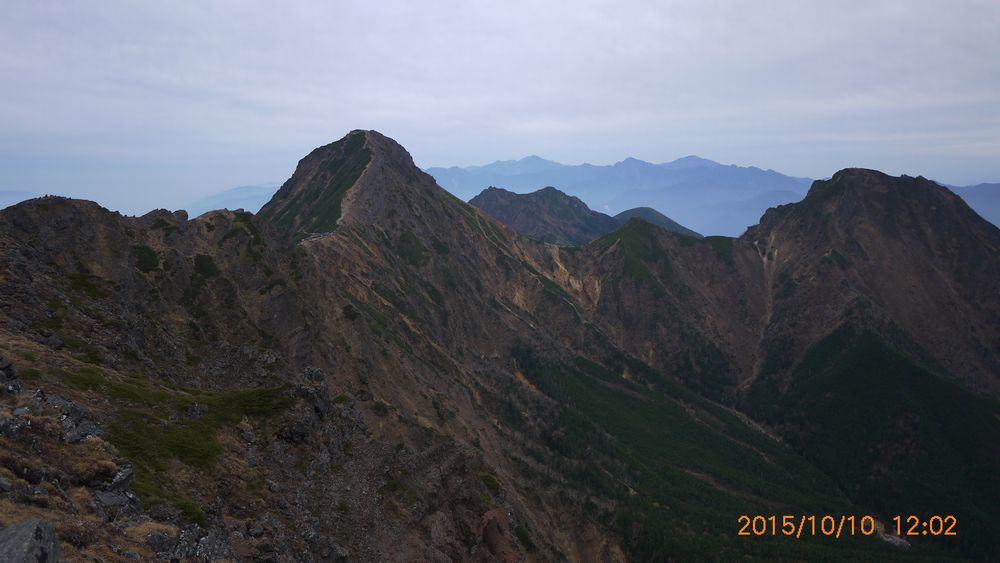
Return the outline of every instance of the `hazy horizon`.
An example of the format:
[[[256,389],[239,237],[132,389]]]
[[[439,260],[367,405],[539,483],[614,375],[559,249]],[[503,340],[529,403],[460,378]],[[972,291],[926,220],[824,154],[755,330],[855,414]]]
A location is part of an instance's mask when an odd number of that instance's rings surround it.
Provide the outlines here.
[[[205,202],[222,201],[222,197],[237,191],[249,188],[277,190],[287,178],[275,179],[219,188],[196,193],[194,197],[175,205],[158,205],[156,199],[152,199],[148,208],[125,209],[115,205],[113,199],[102,199],[101,195],[74,194],[62,193],[57,190],[38,192],[0,189],[0,209],[22,200],[49,195],[61,196],[92,200],[113,211],[117,211],[127,215],[140,216],[156,209],[181,210],[192,212],[192,218],[203,211],[225,208],[236,208],[231,206],[221,205],[213,207],[204,207]],[[627,156],[607,162],[579,162],[571,163],[563,162],[535,154],[528,154],[519,158],[497,159],[487,162],[459,165],[435,166],[419,166],[424,171],[436,168],[470,168],[483,167],[502,162],[515,162],[534,157],[553,162],[565,166],[611,166],[626,159],[635,157]],[[644,161],[654,164],[663,164],[689,157],[703,158],[724,166],[756,167],[766,171],[773,171],[791,177],[817,180],[830,178],[836,170],[822,176],[797,176],[751,163],[742,164],[723,162],[700,155],[690,154],[662,160]],[[1000,184],[1000,177],[967,184],[961,184],[937,178],[927,178],[940,184],[948,186],[971,186],[981,184]],[[509,188],[516,193],[528,193],[525,189]],[[442,188],[456,195],[455,191],[443,185]],[[611,212],[598,206],[593,207],[600,211]],[[914,176],[918,175],[903,172],[899,174]],[[564,191],[566,186],[554,186]],[[13,198],[14,193],[21,197]],[[534,189],[542,189],[542,185]]]
[[[658,163],[690,155],[802,177],[823,178],[844,167],[858,166],[961,185],[1000,181],[1000,79],[995,62],[1000,55],[1000,4],[985,1],[875,1],[826,4],[795,2],[595,2],[537,5],[533,3],[413,5],[405,2],[326,4],[313,1],[275,9],[218,2],[143,4],[10,3],[0,24],[0,67],[6,86],[0,93],[0,191],[51,193],[91,199],[127,213],[177,207],[236,186],[284,181],[304,154],[357,128],[376,129],[405,145],[421,168],[480,165],[534,154],[565,164],[611,164],[629,156]]]

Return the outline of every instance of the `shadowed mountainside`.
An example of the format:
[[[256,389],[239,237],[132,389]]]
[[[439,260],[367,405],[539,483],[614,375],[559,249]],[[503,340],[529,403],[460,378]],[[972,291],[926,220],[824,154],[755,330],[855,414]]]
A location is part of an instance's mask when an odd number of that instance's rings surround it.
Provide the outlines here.
[[[633,217],[640,217],[662,228],[690,236],[701,237],[697,233],[685,228],[650,208],[638,208],[624,212],[613,218],[607,215],[593,211],[577,198],[569,196],[554,188],[548,187],[529,194],[518,194],[492,186],[470,200],[469,204],[476,207],[513,230],[536,240],[565,245],[583,245],[618,228]]]
[[[592,211],[579,199],[564,194],[554,188],[547,187],[530,194],[521,195],[498,188],[488,188],[468,202],[515,231],[537,240],[559,244],[582,245],[618,227],[619,223],[607,215]]]

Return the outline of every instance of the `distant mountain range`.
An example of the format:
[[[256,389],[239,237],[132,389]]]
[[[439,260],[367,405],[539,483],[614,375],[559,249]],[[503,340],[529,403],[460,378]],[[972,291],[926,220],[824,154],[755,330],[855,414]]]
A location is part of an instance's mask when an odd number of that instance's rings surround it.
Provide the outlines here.
[[[960,196],[978,213],[984,218],[991,222],[995,225],[1000,226],[1000,183],[983,183],[981,184],[966,186],[949,186],[954,192]]]
[[[206,212],[219,209],[228,209],[232,210],[241,209],[255,213],[266,203],[270,200],[279,187],[276,183],[241,186],[229,189],[196,201],[185,207],[190,217],[196,217]]]
[[[772,170],[723,164],[695,156],[684,157],[668,163],[653,164],[629,157],[611,166],[581,165],[565,165],[535,156],[530,156],[517,160],[498,161],[488,165],[425,169],[440,185],[467,202],[488,187],[499,187],[515,193],[533,192],[549,185],[578,198],[591,208],[607,214],[637,213],[639,207],[668,218],[669,223],[659,223],[650,216],[640,215],[645,219],[666,229],[681,232],[688,227],[694,233],[739,236],[749,226],[757,223],[766,209],[802,200],[812,180],[784,175]],[[266,183],[231,188],[184,205],[190,217],[196,217],[210,210],[221,209],[257,211],[277,192],[278,183]],[[980,215],[995,225],[1000,225],[1000,183],[982,183],[968,186],[945,185],[961,197]],[[0,191],[0,209],[40,195],[29,191]]]
[[[441,185],[465,200],[489,185],[520,192],[532,191],[544,186],[554,186],[585,201],[594,209],[612,214],[638,207],[653,207],[693,230],[706,234],[739,235],[749,226],[757,223],[765,210],[771,207],[801,200],[813,180],[787,176],[772,170],[723,164],[695,156],[689,156],[667,163],[655,164],[629,157],[613,165],[565,165],[533,156],[516,161],[502,161],[487,165],[470,167],[432,168],[427,170]]]
[[[499,161],[482,166],[431,168],[426,169],[440,185],[466,201],[487,187],[494,186],[521,193],[533,191],[546,186],[553,186],[584,201],[593,209],[611,214],[638,207],[654,207],[687,227],[704,234],[739,236],[749,226],[757,223],[768,208],[802,200],[813,179],[788,176],[772,170],[723,164],[696,156],[688,156],[667,163],[655,164],[629,157],[613,165],[566,165],[532,155],[518,160]],[[982,216],[996,225],[1000,225],[1000,184],[991,183],[968,186],[949,186]]]
[[[619,228],[633,217],[638,217],[665,229],[689,236],[698,237],[702,235],[680,225],[652,208],[637,208],[626,211],[614,217],[590,209],[584,202],[553,187],[549,187],[527,194],[518,194],[501,188],[489,187],[468,202],[517,232],[538,240],[559,244],[583,245]]]

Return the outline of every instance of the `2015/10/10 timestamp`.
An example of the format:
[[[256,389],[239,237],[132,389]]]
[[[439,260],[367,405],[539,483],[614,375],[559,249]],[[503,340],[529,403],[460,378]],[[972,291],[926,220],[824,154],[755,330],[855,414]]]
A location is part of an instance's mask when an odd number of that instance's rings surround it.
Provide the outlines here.
[[[789,536],[797,538],[816,536],[839,538],[847,536],[879,536],[885,538],[892,536],[902,537],[925,536],[957,536],[957,517],[953,515],[935,515],[925,518],[915,515],[897,515],[890,518],[894,525],[890,528],[882,524],[872,515],[855,516],[851,515],[753,515],[742,514],[737,520],[739,525],[738,536]]]
[[[934,515],[925,519],[915,515],[902,516],[898,515],[891,518],[895,525],[895,531],[897,536],[957,536],[957,517],[953,515]]]

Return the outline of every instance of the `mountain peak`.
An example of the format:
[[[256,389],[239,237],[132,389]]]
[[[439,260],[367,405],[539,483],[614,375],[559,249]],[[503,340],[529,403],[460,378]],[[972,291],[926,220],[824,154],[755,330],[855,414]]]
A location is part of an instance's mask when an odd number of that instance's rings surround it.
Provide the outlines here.
[[[372,161],[373,155],[372,145],[386,145],[379,139],[380,135],[372,131],[354,130],[338,141],[315,149],[299,162],[293,175],[261,210],[259,215],[264,219],[295,233],[298,238],[314,232],[327,232],[335,229],[342,213],[342,205],[345,195],[354,185]]]
[[[645,161],[632,157],[627,157],[614,165],[617,167],[631,167],[648,166],[652,166],[651,164]]]
[[[516,160],[499,160],[483,166],[475,166],[469,167],[465,170],[490,170],[502,176],[514,176],[522,174],[531,174],[562,167],[561,163],[545,159],[539,156],[532,154]]]
[[[551,185],[531,193],[520,194],[497,188],[488,188],[472,199],[469,203],[516,231],[537,240],[559,244],[582,245],[617,227],[617,222],[609,216],[592,210],[581,199],[568,195]]]
[[[816,203],[831,199],[838,194],[850,194],[852,198],[876,198],[881,196],[902,197],[914,197],[926,200],[945,199],[954,199],[954,194],[936,183],[921,176],[913,177],[904,175],[895,177],[877,170],[861,168],[846,168],[837,172],[828,180],[818,180],[813,183],[804,199],[805,203]]]
[[[568,197],[574,199],[579,199],[568,195],[564,192],[552,186],[547,186],[538,190],[536,193],[547,196],[559,196]]]
[[[670,162],[661,164],[661,167],[677,170],[701,168],[716,166],[721,166],[717,162],[694,155],[687,155],[689,156],[682,157]]]
[[[948,256],[954,252],[952,245],[958,240],[970,241],[978,239],[987,248],[1000,248],[1000,230],[979,216],[957,195],[948,189],[924,177],[892,176],[876,170],[860,168],[849,168],[838,171],[829,180],[815,180],[802,202],[769,209],[763,216],[759,225],[747,231],[752,237],[779,228],[804,240],[819,236],[825,241],[832,237],[853,237],[853,241],[872,247],[884,248],[888,245],[902,242],[909,253],[919,246],[938,256]],[[868,241],[872,233],[884,233],[883,239]]]
[[[649,207],[638,207],[621,212],[613,218],[623,225],[634,219],[640,219],[669,231],[675,232],[680,234],[697,238],[702,238],[702,235],[681,225],[654,209]]]
[[[391,189],[404,189],[417,183],[434,184],[432,180],[415,165],[410,154],[394,140],[374,130],[353,130],[340,140],[316,149],[300,161],[292,176],[260,211],[261,217],[292,233],[295,238],[301,239],[313,234],[334,231],[343,220],[353,220],[360,223],[368,222],[385,207],[385,191]]]

